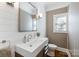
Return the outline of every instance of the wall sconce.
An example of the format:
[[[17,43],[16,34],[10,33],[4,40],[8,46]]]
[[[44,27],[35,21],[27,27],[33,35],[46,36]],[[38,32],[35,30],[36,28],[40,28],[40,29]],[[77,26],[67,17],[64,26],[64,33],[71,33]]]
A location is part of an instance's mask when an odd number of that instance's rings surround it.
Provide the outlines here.
[[[36,8],[30,1],[29,3],[32,7],[36,9],[36,14],[32,15],[33,20],[34,19],[38,19],[37,20],[42,18],[43,16],[43,14],[39,12],[38,8]]]
[[[43,17],[43,14],[42,13],[38,13],[38,17],[39,19]]]
[[[33,19],[37,19],[37,20],[42,18],[43,16],[43,14],[41,13],[37,13],[39,14],[33,15],[32,16]]]
[[[36,16],[38,18],[36,19],[41,19],[43,16],[43,14],[39,12],[38,12]]]
[[[32,19],[36,19],[36,15],[32,15]]]

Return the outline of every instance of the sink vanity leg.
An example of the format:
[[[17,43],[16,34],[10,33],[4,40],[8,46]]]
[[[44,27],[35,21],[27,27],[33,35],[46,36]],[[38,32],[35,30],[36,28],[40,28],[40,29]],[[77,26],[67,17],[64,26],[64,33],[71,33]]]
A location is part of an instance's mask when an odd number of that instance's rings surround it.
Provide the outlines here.
[[[48,45],[46,46],[41,50],[37,56],[38,57],[47,57],[48,47]]]
[[[44,48],[43,48],[36,57],[44,57]]]
[[[16,52],[15,53],[15,57],[24,57]]]

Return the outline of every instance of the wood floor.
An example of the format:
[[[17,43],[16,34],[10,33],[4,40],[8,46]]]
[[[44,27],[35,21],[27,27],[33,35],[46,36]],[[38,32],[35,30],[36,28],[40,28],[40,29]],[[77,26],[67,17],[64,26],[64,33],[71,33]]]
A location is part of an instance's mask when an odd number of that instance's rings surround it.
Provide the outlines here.
[[[68,57],[68,55],[64,52],[60,52],[62,51],[54,50],[56,51],[51,51],[50,55],[45,56],[47,57]]]

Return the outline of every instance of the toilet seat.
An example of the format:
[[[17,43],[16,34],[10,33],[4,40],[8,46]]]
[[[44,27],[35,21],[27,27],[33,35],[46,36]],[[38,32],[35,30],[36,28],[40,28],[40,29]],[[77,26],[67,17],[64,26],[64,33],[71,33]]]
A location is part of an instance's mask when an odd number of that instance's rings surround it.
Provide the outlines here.
[[[55,50],[57,47],[57,45],[53,44],[48,44],[49,49]]]

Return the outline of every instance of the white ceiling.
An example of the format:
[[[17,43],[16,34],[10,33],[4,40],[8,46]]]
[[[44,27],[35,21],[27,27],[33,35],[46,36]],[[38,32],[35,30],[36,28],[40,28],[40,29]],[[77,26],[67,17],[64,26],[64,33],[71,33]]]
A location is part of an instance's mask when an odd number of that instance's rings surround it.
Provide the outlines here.
[[[65,2],[49,2],[51,3],[46,3],[45,7],[46,11],[52,10],[63,7],[68,6],[69,3]]]
[[[44,7],[46,11],[54,10],[55,9],[63,7],[68,6],[69,3],[67,2],[30,2],[37,7],[40,6]]]

